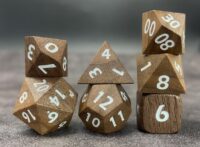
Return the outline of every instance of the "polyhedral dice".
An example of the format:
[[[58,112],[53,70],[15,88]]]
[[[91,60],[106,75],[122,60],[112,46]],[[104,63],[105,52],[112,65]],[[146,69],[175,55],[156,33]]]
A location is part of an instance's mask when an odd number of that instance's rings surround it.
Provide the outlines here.
[[[96,55],[90,64],[81,77],[79,81],[79,84],[122,84],[132,84],[133,82],[132,78],[130,76],[127,71],[124,67],[115,53],[112,49],[108,42],[105,41],[102,45],[100,49],[98,51]]]
[[[69,84],[62,78],[25,78],[25,80],[20,91],[13,113],[17,117],[38,133],[43,135],[61,128],[61,127],[68,126],[72,117],[75,107],[77,98],[77,94]]]
[[[67,42],[64,40],[40,37],[32,36],[29,36],[25,37],[25,66],[26,76],[31,77],[57,77],[66,76],[67,74]]]
[[[152,54],[169,53],[177,55],[179,54],[183,54],[185,50],[185,14],[181,13],[176,13],[163,11],[154,10],[143,13],[142,22],[142,36],[143,54]]]
[[[172,94],[143,94],[138,92],[137,103],[137,118],[138,128],[143,131],[145,131],[151,133],[176,133],[180,130],[181,126],[182,105],[182,100],[180,96]]]
[[[124,126],[131,112],[131,104],[130,100],[128,96],[124,90],[121,85],[107,84],[101,84],[99,85],[89,85],[88,88],[80,101],[79,116],[87,128],[93,131],[99,132],[102,133],[110,133],[118,131]]]
[[[138,56],[137,61],[137,69],[138,87],[138,91],[140,91],[143,93],[155,93],[176,94],[185,93],[186,90],[185,85],[182,67],[181,55],[177,56],[169,54],[155,54],[153,55],[147,55],[149,56],[142,55]]]

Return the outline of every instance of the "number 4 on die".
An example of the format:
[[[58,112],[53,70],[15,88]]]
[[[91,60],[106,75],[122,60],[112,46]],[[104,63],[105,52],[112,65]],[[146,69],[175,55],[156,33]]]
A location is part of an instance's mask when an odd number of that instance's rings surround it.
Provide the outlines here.
[[[79,81],[80,84],[92,84],[96,83],[103,84],[132,84],[133,82],[132,78],[130,76],[127,71],[122,64],[118,57],[112,49],[108,42],[105,41],[102,45],[98,51],[96,55],[90,64],[81,77]]]

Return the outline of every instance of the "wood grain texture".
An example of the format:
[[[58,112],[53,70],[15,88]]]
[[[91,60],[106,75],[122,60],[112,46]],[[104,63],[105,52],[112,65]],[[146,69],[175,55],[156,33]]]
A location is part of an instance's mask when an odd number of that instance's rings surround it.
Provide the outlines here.
[[[175,135],[167,134],[159,135],[161,134],[145,134],[139,131],[137,128],[135,109],[136,103],[136,96],[137,84],[131,85],[125,85],[123,86],[131,99],[133,111],[128,120],[125,126],[121,131],[107,135],[103,135],[95,133],[92,133],[84,127],[78,115],[78,109],[79,105],[77,105],[71,122],[69,127],[61,129],[60,130],[43,137],[40,136],[11,114],[15,101],[17,95],[18,95],[20,87],[24,78],[24,54],[20,47],[16,50],[10,50],[11,47],[6,47],[5,50],[0,50],[0,65],[1,69],[0,72],[1,76],[0,81],[0,127],[0,139],[1,146],[11,147],[34,146],[57,146],[68,146],[72,147],[83,146],[91,147],[114,146],[121,146],[125,147],[136,146],[136,147],[143,146],[159,147],[166,146],[170,147],[174,146],[193,146],[197,147],[200,146],[200,116],[199,118],[200,110],[199,104],[200,98],[200,68],[197,68],[200,62],[200,54],[194,51],[197,46],[197,42],[191,42],[188,40],[190,47],[190,52],[185,53],[183,62],[185,79],[186,81],[188,90],[186,95],[182,95],[183,99],[184,110],[182,118],[182,124],[181,131]],[[76,84],[77,80],[89,61],[88,61],[95,53],[91,51],[86,51],[88,45],[77,42],[75,42],[73,48],[73,42],[69,59],[69,78],[66,78],[69,83],[81,94],[85,92],[86,86]],[[136,58],[136,53],[133,52],[141,47],[136,45],[134,50],[127,50],[120,54],[120,58],[126,66],[131,75],[136,79],[136,64],[133,64],[132,60]],[[116,42],[125,48],[129,48],[127,42]],[[95,49],[97,43],[93,45]],[[81,62],[80,68],[77,68]],[[197,40],[195,38],[191,38],[193,40]],[[78,52],[74,50],[79,49]],[[12,47],[16,48],[16,45]]]
[[[90,130],[101,133],[112,133],[121,130],[124,126],[130,115],[131,111],[131,103],[129,98],[127,94],[121,85],[107,84],[103,84],[99,85],[89,85],[80,102],[79,112],[79,116],[87,128]]]
[[[81,84],[125,84],[132,84],[133,82],[132,78],[131,77],[128,72],[122,64],[118,57],[112,49],[108,42],[105,41],[102,45],[98,51],[96,55],[83,74],[80,78],[78,83]]]
[[[50,38],[41,37],[33,36],[26,36],[25,39],[25,66],[26,76],[29,77],[58,77],[67,76],[68,68],[67,44],[66,40],[62,40]]]
[[[183,54],[185,51],[185,14],[181,13],[163,11],[155,10],[150,10],[152,11],[145,12],[143,13],[142,20],[142,38],[143,54],[155,54],[168,53],[177,55],[179,54]],[[167,43],[169,47],[165,47]],[[171,45],[173,41],[174,45]]]
[[[143,94],[139,92],[137,94],[137,124],[139,129],[146,132],[153,133],[176,133],[180,130],[181,126],[182,110],[182,99],[181,97],[177,95],[167,94]]]
[[[37,132],[42,135],[46,134],[50,132],[54,132],[64,126],[68,126],[72,117],[75,107],[77,99],[77,94],[73,88],[62,78],[26,78],[22,86],[15,105],[13,112],[13,114]]]
[[[144,93],[159,93],[172,94],[176,94],[185,93],[186,89],[183,71],[182,66],[182,59],[181,55],[177,56],[169,54],[156,54],[152,55],[147,55],[149,56],[143,55],[139,55],[137,59],[137,76],[138,90]]]

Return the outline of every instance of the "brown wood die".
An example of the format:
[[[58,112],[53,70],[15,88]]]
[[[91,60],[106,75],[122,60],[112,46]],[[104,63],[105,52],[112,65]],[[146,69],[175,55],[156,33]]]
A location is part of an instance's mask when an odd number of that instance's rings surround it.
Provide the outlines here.
[[[127,94],[124,90],[121,85],[109,84],[102,84],[100,85],[89,85],[88,88],[81,99],[80,103],[79,112],[79,116],[87,128],[93,131],[103,133],[110,133],[118,131],[122,129],[129,117],[131,112],[131,103],[129,98]]]
[[[138,56],[137,61],[137,71],[138,87],[138,91],[140,91],[144,93],[155,93],[176,94],[185,93],[186,89],[185,84],[182,67],[182,63],[181,56],[177,56],[169,54],[155,54],[153,55],[147,55],[149,56],[142,55]]]
[[[121,83],[125,84],[129,84],[133,83],[133,81],[131,77],[127,71],[124,67],[119,59],[112,49],[108,42],[105,41],[102,45],[102,46],[98,51],[96,55],[92,61],[89,66],[85,71],[81,77],[79,81],[79,84],[121,84]]]
[[[61,40],[57,39],[40,37],[34,36],[26,36],[25,39],[25,66],[26,76],[31,77],[58,77],[67,76],[68,67],[67,60],[68,62],[67,55],[67,44],[66,40]]]
[[[143,53],[146,54],[155,54],[168,53],[177,55],[179,54],[183,54],[185,50],[185,14],[181,13],[169,12],[165,11],[154,10],[143,13],[142,20],[142,37]]]
[[[13,112],[13,114],[37,132],[42,135],[52,132],[64,126],[68,126],[72,117],[75,107],[77,99],[77,94],[69,84],[62,78],[26,78],[23,84],[16,102]]]
[[[176,133],[180,130],[181,126],[182,105],[182,99],[181,97],[177,95],[167,94],[143,94],[138,92],[137,101],[137,124],[139,129],[146,132],[153,133]]]

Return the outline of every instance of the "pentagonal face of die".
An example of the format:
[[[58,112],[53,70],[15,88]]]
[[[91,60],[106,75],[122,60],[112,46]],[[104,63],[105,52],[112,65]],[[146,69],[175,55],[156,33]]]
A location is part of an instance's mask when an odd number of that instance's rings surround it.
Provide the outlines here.
[[[91,109],[93,111],[97,113],[103,117],[104,117],[111,112],[122,103],[123,103],[123,101],[120,94],[119,93],[116,85],[114,84],[104,84],[106,85],[100,84],[102,85],[92,85],[91,90],[90,88],[88,98],[86,103],[87,107]]]
[[[83,122],[87,129],[88,128],[90,130],[97,132],[103,133],[104,131],[103,117],[99,114],[94,111],[88,107],[86,107],[86,108],[79,112],[79,116]]]
[[[82,120],[87,127],[88,128],[94,131],[96,131],[102,133],[109,133],[114,132],[119,130],[123,127],[129,116],[131,112],[131,103],[129,98],[127,94],[124,90],[121,85],[109,85],[105,84],[107,85],[90,85],[84,94],[80,102],[79,115]],[[92,117],[91,122],[89,122],[89,117]],[[108,96],[114,99],[109,99],[107,96]],[[103,99],[103,101],[99,100]],[[103,97],[105,96],[106,98]]]
[[[180,54],[184,53],[185,47],[185,14],[169,12],[153,10],[154,11],[150,11],[143,14],[143,53],[146,54],[153,54],[168,53],[177,55]],[[159,28],[158,30],[156,29]]]
[[[140,95],[138,103],[139,107],[138,115],[140,115],[138,122],[139,124],[143,124],[138,126],[143,130],[152,133],[175,133],[179,131],[181,126],[182,103],[182,99],[178,96],[177,95],[163,94],[151,94],[147,95]]]
[[[120,95],[123,102],[123,105],[124,103],[127,107],[131,106],[131,101],[128,95],[124,89],[121,85],[117,85],[118,91]]]
[[[113,111],[104,118],[104,133],[110,133],[118,131],[122,129],[125,125],[131,113],[131,106],[129,102],[128,104],[130,105],[125,104],[128,102],[125,102],[120,105],[121,106],[116,107]]]
[[[67,50],[67,44],[65,40],[60,40],[56,39],[31,36],[29,37],[25,37],[25,43],[26,45],[25,50],[26,72],[26,76],[35,77],[53,77],[66,76],[67,74],[67,54],[66,56]]]

